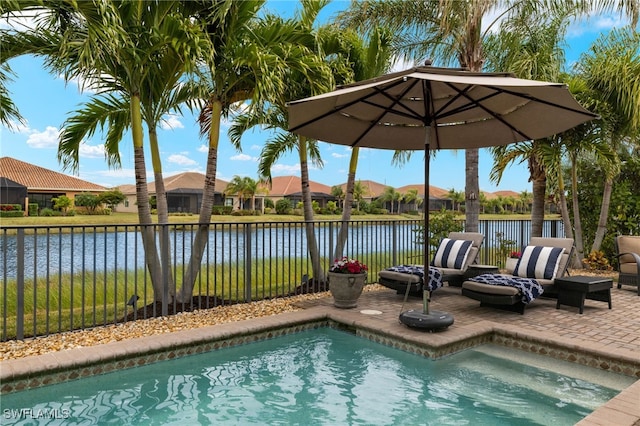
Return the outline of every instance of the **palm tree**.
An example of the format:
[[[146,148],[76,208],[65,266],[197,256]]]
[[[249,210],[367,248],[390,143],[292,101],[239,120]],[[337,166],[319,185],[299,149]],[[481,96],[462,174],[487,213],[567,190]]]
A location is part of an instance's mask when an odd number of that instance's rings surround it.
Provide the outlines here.
[[[241,138],[244,132],[256,126],[266,126],[267,129],[276,131],[275,136],[266,142],[261,152],[258,170],[260,178],[271,183],[271,168],[284,153],[296,150],[299,156],[304,215],[307,243],[313,271],[313,278],[316,283],[324,283],[325,279],[313,224],[313,208],[309,180],[308,168],[309,159],[316,167],[322,167],[322,162],[317,141],[288,132],[288,124],[286,102],[329,90],[334,84],[329,60],[325,61],[327,54],[325,42],[335,40],[336,32],[326,26],[315,30],[313,25],[320,11],[328,2],[304,2],[302,9],[296,15],[296,19],[286,24],[301,34],[296,58],[302,64],[298,69],[290,68],[279,76],[278,84],[280,88],[279,95],[265,102],[256,102],[248,112],[237,116],[229,132],[229,137],[237,149],[241,149]],[[333,65],[345,70],[340,58]]]
[[[636,24],[640,8],[636,0],[630,2],[605,0],[589,2],[583,1],[570,2],[562,1],[542,2],[535,0],[527,0],[515,3],[496,0],[463,1],[451,0],[428,2],[407,2],[403,0],[389,0],[384,2],[353,2],[349,10],[340,15],[339,19],[344,25],[359,28],[365,31],[377,25],[383,25],[389,28],[400,37],[397,50],[408,58],[413,58],[421,61],[425,58],[433,57],[447,64],[457,61],[460,66],[476,72],[482,71],[485,58],[483,43],[498,24],[508,26],[510,22],[523,22],[522,17],[532,14],[541,17],[548,13],[571,8],[577,12],[585,13],[591,11],[618,9],[632,18],[632,26]],[[465,197],[466,231],[478,232],[479,206],[478,149],[467,149],[465,154],[466,168]],[[483,29],[483,18],[497,13],[502,20],[496,19]],[[530,168],[533,177],[538,178],[543,170],[534,163]],[[534,188],[534,193],[540,192]]]
[[[394,204],[396,200],[397,202],[402,195],[394,188],[390,186],[386,186],[382,194],[379,199],[383,202],[390,202],[391,210],[390,208],[390,213],[393,214],[394,212]]]
[[[421,200],[419,196],[418,191],[417,189],[413,188],[414,189],[409,189],[404,195],[404,201],[407,203],[414,203],[414,210],[418,211],[418,204]]]
[[[293,87],[293,75],[306,82],[306,95],[327,90],[326,81],[330,75],[324,64],[311,49],[316,42],[310,30],[311,26],[305,27],[269,14],[259,18],[260,7],[264,4],[263,0],[236,1],[232,0],[221,0],[213,4],[197,1],[196,6],[201,8],[195,16],[206,25],[207,35],[215,51],[206,59],[208,94],[199,118],[202,134],[208,137],[208,152],[204,192],[199,219],[200,226],[195,236],[190,259],[179,300],[189,300],[208,240],[209,226],[213,205],[221,118],[228,115],[236,103],[250,99],[255,120],[251,125],[265,122],[273,116],[269,110],[261,108],[268,103],[284,109],[285,102],[295,97],[288,98],[300,85]],[[308,7],[316,10],[320,5],[314,3]],[[314,247],[313,241],[308,239],[309,247]],[[310,197],[308,203],[311,209]]]
[[[331,195],[337,199],[340,207],[344,208],[344,204],[345,194],[343,189],[342,186],[336,185],[331,187]]]
[[[354,201],[355,200],[356,204],[356,208],[359,212],[360,205],[365,195],[369,195],[369,192],[367,188],[362,184],[363,183],[359,180],[354,183],[353,196]]]
[[[245,182],[244,178],[237,175],[236,174],[228,184],[225,190],[226,195],[238,195],[238,208],[242,210],[244,205],[244,197],[246,190]]]
[[[376,27],[371,32],[366,40],[349,31],[342,34],[346,50],[345,54],[353,71],[353,80],[358,81],[368,79],[387,72],[391,65],[391,52],[392,36],[390,31],[385,29]],[[353,147],[351,153],[341,225],[339,230],[334,253],[334,259],[341,258],[346,243],[354,196],[354,188],[359,152],[359,147]]]
[[[454,209],[458,212],[460,211],[460,206],[463,201],[464,203],[464,193],[461,191],[457,191],[453,188],[452,188],[447,192],[447,197],[452,201]]]
[[[107,160],[110,165],[119,166],[118,144],[125,129],[131,127],[135,161],[137,202],[146,262],[154,288],[156,301],[162,299],[163,289],[159,260],[153,232],[146,181],[146,170],[143,146],[142,120],[147,120],[152,141],[152,154],[154,166],[159,172],[157,185],[163,193],[162,178],[154,126],[170,106],[163,91],[175,88],[177,80],[182,77],[190,56],[183,53],[198,54],[198,45],[191,44],[193,27],[180,13],[181,2],[147,2],[143,8],[139,2],[126,1],[115,3],[109,2],[99,5],[89,2],[72,2],[63,0],[46,3],[46,9],[40,9],[40,16],[53,19],[41,19],[34,29],[15,34],[11,41],[12,49],[8,56],[28,53],[45,56],[45,64],[52,72],[64,74],[66,81],[75,78],[90,82],[101,95],[95,97],[77,114],[67,122],[68,126],[61,136],[58,158],[66,167],[77,171],[79,146],[84,136],[93,133],[98,125],[108,124],[107,143]],[[166,67],[166,79],[161,81],[163,74],[160,69]],[[154,22],[154,27],[150,30],[148,22]],[[164,100],[163,107],[158,106]]]
[[[594,101],[596,110],[603,118],[599,124],[598,137],[608,142],[614,154],[622,144],[634,141],[637,146],[640,129],[640,56],[640,34],[629,28],[625,29],[613,30],[607,35],[600,37],[592,46],[588,53],[583,54],[576,66],[579,77],[583,79]],[[614,179],[619,172],[619,159],[612,163],[607,161],[610,166],[605,168],[605,182],[598,225],[591,250],[596,252],[600,249],[606,230],[610,201]]]

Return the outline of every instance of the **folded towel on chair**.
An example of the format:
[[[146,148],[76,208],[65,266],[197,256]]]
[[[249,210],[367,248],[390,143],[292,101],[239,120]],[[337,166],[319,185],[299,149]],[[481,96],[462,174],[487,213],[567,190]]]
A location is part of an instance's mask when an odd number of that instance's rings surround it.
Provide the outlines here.
[[[523,294],[523,304],[529,304],[543,293],[544,289],[535,279],[529,278],[525,278],[502,274],[484,274],[468,279],[471,281],[489,285],[508,286],[516,288]]]
[[[401,273],[410,274],[418,276],[421,280],[421,283],[424,287],[424,270],[423,266],[415,265],[400,265],[387,268],[384,270],[391,271]],[[442,275],[441,271],[434,267],[429,267],[429,278],[427,286],[427,291],[433,291],[443,286]]]

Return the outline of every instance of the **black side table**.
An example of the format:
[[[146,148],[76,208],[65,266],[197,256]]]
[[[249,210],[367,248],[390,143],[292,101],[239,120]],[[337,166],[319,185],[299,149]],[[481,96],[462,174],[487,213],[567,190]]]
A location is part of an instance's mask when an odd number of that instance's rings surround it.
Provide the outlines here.
[[[465,280],[484,274],[499,274],[499,267],[492,265],[472,264],[469,265],[464,274],[464,278]]]
[[[609,309],[612,309],[611,295],[611,290],[613,282],[611,278],[605,278],[589,276],[566,276],[568,277],[556,278],[553,285],[557,289],[558,295],[556,310],[562,305],[574,306],[579,308],[579,313],[582,314],[584,309],[584,303],[585,299],[607,302]]]

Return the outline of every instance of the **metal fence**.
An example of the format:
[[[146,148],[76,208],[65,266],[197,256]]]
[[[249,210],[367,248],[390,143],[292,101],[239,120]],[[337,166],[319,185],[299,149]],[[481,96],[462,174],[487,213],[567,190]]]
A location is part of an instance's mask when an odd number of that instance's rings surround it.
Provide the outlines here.
[[[2,341],[102,326],[186,310],[205,309],[227,304],[249,302],[268,298],[285,297],[308,290],[313,285],[311,261],[307,248],[304,222],[262,222],[258,223],[208,223],[209,237],[191,299],[180,303],[169,295],[180,289],[191,254],[191,247],[199,224],[153,225],[157,240],[163,236],[170,241],[167,252],[158,254],[163,261],[163,294],[156,298],[146,265],[139,225],[2,227],[0,231],[0,275],[2,282],[0,297]],[[360,260],[369,266],[369,280],[375,282],[379,269],[404,263],[418,263],[423,249],[416,241],[423,221],[413,220],[349,221],[349,236],[343,254]],[[486,237],[478,262],[498,265],[504,261],[500,247],[519,249],[530,239],[530,220],[504,220],[500,221],[481,221],[480,230]],[[341,221],[315,221],[313,225],[324,271],[329,269]],[[545,221],[543,236],[565,236],[561,221]]]

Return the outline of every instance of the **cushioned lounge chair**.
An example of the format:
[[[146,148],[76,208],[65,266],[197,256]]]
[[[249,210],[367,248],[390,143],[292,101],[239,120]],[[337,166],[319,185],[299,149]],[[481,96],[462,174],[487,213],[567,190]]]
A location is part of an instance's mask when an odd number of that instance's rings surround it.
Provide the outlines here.
[[[616,239],[616,247],[617,251],[619,279],[618,280],[617,288],[620,289],[622,285],[636,286],[639,297],[640,295],[640,236],[618,236]]]
[[[553,286],[555,278],[563,276],[566,272],[571,257],[573,253],[573,239],[565,238],[547,238],[533,237],[528,247],[523,250],[523,256],[517,270],[510,275],[504,273],[500,276],[505,277],[517,276],[525,277],[527,268],[525,252],[535,251],[534,247],[558,248],[563,249],[555,265],[548,265],[553,273],[546,275],[546,279],[541,277],[544,275],[532,276],[542,287],[544,297],[557,297],[557,292]],[[504,285],[494,285],[468,280],[462,284],[462,295],[480,301],[482,306],[490,306],[515,311],[523,314],[526,305],[523,292],[520,288]]]
[[[431,264],[442,272],[442,282],[448,282],[449,286],[461,286],[464,279],[464,274],[469,265],[476,262],[484,237],[481,233],[461,232],[451,232],[446,239],[443,239],[435,253]],[[409,285],[409,294],[422,296],[422,279],[414,274],[384,270],[379,272],[378,283],[392,289],[396,290],[398,294],[405,294]],[[413,265],[421,267],[423,265]]]

